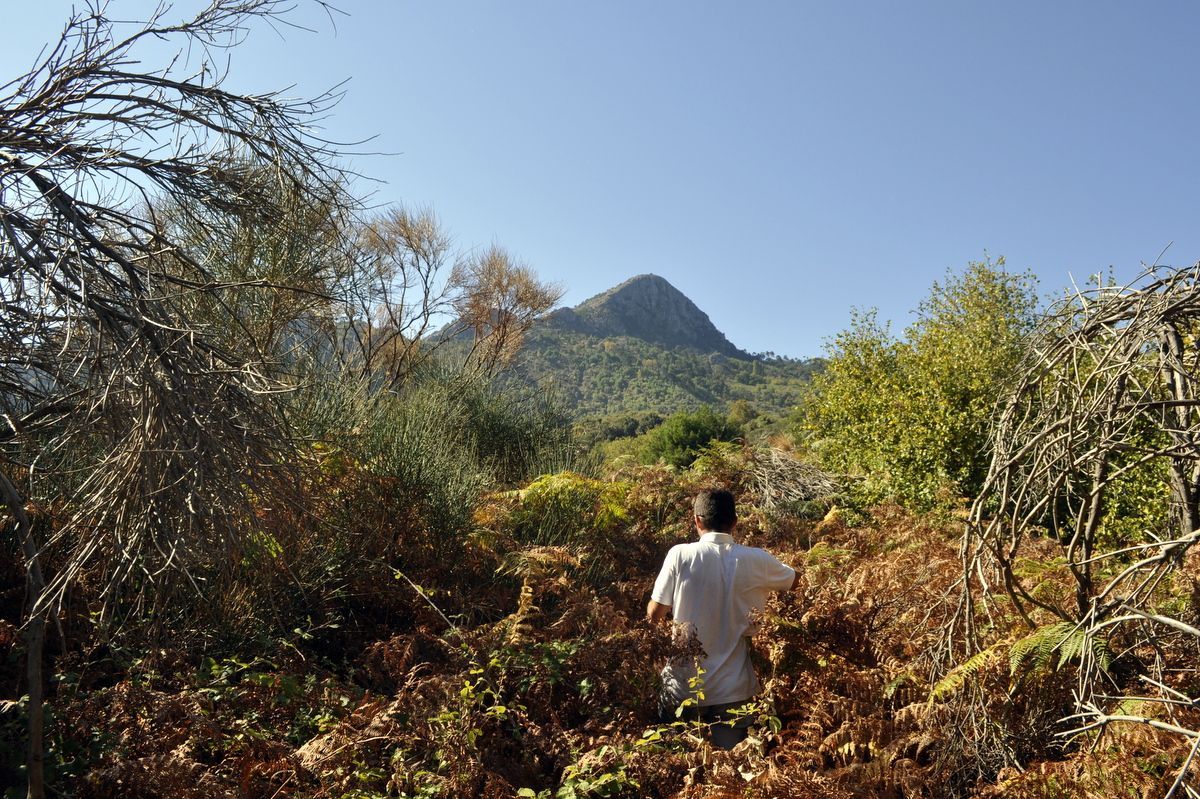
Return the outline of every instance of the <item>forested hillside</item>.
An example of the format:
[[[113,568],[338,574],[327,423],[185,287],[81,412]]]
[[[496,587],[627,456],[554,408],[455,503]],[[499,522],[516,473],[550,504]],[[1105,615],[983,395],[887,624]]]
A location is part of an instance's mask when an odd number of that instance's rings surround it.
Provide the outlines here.
[[[799,400],[805,383],[820,366],[820,360],[796,361],[745,356],[736,357],[679,346],[669,348],[629,336],[601,337],[539,324],[533,327],[508,379],[542,387],[560,399],[576,418],[650,412],[665,414],[706,405],[723,408],[742,399],[763,413],[786,414]]]
[[[640,274],[574,307],[558,309],[534,323],[504,380],[550,392],[575,419],[668,413],[708,406],[724,410],[739,399],[759,413],[785,415],[795,406],[807,381],[821,366],[820,359],[800,360],[744,353],[729,342],[701,309],[662,277]]]
[[[1200,268],[1154,267],[1128,287],[1099,283],[1046,300],[1001,261],[970,264],[934,284],[903,332],[865,311],[831,340],[822,366],[744,355],[662,279],[630,281],[546,323],[560,293],[500,247],[457,250],[431,212],[363,206],[327,143],[310,135],[322,107],[235,92],[201,74],[144,66],[166,41],[181,50],[236,46],[245,27],[279,21],[277,4],[219,0],[197,17],[170,26],[157,18],[118,38],[103,6],[79,14],[0,105],[0,782],[6,797],[328,799],[678,797],[897,798],[1183,797],[1200,794]],[[671,546],[694,539],[691,497],[719,485],[738,497],[737,538],[768,549],[799,571],[799,589],[772,597],[751,641],[764,691],[746,708],[752,735],[731,751],[714,751],[705,724],[656,716],[661,667],[669,657],[696,657],[694,645],[644,614],[653,579]],[[646,446],[581,458],[579,413],[625,413],[616,433]],[[742,435],[759,409],[781,415],[771,440]],[[675,310],[658,326],[643,325],[644,299]],[[433,324],[450,314],[459,326],[434,336]]]

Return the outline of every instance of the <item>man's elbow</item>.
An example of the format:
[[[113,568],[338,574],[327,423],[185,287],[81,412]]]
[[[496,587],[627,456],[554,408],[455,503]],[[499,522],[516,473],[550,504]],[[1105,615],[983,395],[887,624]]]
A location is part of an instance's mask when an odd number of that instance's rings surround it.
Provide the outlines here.
[[[670,606],[664,605],[653,600],[650,600],[646,608],[646,619],[652,622],[657,622],[666,619],[670,610]]]

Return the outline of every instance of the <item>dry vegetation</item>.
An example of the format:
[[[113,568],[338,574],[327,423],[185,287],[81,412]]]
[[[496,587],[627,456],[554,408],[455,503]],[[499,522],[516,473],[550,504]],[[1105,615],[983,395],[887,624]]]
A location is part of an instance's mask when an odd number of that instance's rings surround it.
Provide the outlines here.
[[[1188,749],[1177,736],[1147,726],[1063,739],[1078,673],[1073,661],[1019,655],[1019,618],[996,613],[996,644],[981,661],[938,682],[940,642],[957,602],[959,520],[933,524],[892,507],[806,519],[760,511],[753,487],[765,480],[761,457],[723,450],[685,474],[648,468],[597,481],[564,472],[489,498],[475,511],[474,530],[449,551],[438,549],[393,506],[360,519],[360,534],[409,579],[398,579],[389,567],[363,573],[325,608],[340,625],[302,631],[244,655],[198,655],[175,644],[153,649],[131,663],[94,642],[88,652],[59,655],[50,735],[61,786],[79,797],[151,796],[310,797],[375,796],[759,796],[764,797],[1153,796],[1166,794]],[[732,753],[712,751],[696,727],[657,724],[651,716],[658,669],[672,645],[640,617],[665,548],[692,535],[685,525],[688,495],[713,480],[738,486],[745,509],[740,537],[771,549],[804,572],[803,589],[774,602],[762,619],[754,644],[765,688],[756,733]],[[1161,641],[1157,651],[1124,651],[1110,672],[1117,688],[1133,686],[1154,659],[1188,691],[1196,651],[1182,638]],[[362,472],[336,470],[338,489],[364,499],[384,488]],[[1181,601],[1196,603],[1195,563],[1180,573]],[[1070,572],[1044,574],[1045,590],[1069,592]],[[254,591],[209,602],[255,603]],[[996,747],[1017,757],[1022,769],[1007,768]],[[18,646],[10,634],[6,647],[14,664]]]

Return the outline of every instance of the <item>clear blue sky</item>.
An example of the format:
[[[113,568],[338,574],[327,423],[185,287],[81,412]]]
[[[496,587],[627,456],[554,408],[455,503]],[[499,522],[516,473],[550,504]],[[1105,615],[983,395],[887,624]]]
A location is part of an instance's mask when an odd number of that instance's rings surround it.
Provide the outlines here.
[[[353,158],[356,169],[380,180],[376,201],[433,207],[462,247],[499,243],[567,291],[564,302],[573,305],[637,273],[657,272],[693,299],[738,347],[803,357],[821,354],[823,342],[846,326],[851,307],[874,308],[901,330],[932,282],[974,260],[1004,255],[1011,270],[1033,269],[1049,294],[1112,266],[1119,281],[1132,280],[1169,245],[1162,262],[1184,266],[1200,259],[1200,84],[1194,57],[1200,26],[1200,4],[1188,2],[773,2],[494,0],[335,0],[347,14],[332,22],[301,1],[298,18],[316,31],[256,29],[232,55],[231,86],[258,91],[294,86],[288,95],[311,95],[349,78],[346,97],[324,124],[329,135],[344,141],[376,137],[362,149],[394,154]],[[60,27],[70,2],[0,0],[0,82],[21,72]],[[110,0],[110,15],[135,17],[151,5],[143,0]],[[179,0],[178,13],[197,5]]]

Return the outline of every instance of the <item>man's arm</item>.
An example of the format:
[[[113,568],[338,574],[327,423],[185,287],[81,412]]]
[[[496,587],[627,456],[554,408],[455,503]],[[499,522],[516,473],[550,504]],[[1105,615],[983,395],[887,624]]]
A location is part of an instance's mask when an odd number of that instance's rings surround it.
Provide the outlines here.
[[[795,591],[801,586],[801,573],[799,568],[787,565],[766,552],[766,560],[763,567],[766,571],[762,578],[765,584],[773,591],[780,592]],[[789,571],[793,574],[791,578],[786,577]]]
[[[646,618],[652,622],[658,622],[666,619],[671,612],[671,606],[659,603],[652,599],[649,602],[646,609]]]

